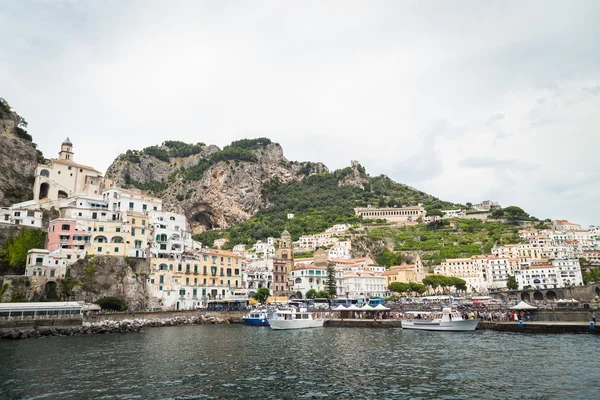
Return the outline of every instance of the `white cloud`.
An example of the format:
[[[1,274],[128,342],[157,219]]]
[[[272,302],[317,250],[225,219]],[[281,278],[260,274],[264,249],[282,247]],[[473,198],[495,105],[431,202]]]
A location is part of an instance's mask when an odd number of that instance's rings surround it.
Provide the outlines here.
[[[453,202],[474,202],[490,197],[506,205],[518,204],[539,217],[570,218],[582,223],[600,223],[596,182],[599,117],[600,58],[595,41],[600,33],[596,20],[600,4],[592,1],[569,4],[561,2],[426,4],[419,2],[318,1],[295,4],[276,2],[117,2],[63,2],[4,2],[0,10],[0,93],[29,121],[30,131],[46,155],[55,156],[60,142],[68,135],[74,141],[77,160],[104,170],[119,153],[173,139],[222,145],[243,137],[266,136],[281,143],[289,159],[324,161],[330,168],[339,168],[358,158],[372,175],[382,173]]]

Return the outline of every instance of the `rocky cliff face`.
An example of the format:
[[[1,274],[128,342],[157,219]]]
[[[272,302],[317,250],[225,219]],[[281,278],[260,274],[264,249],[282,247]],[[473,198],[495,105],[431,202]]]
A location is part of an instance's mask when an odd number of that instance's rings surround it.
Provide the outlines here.
[[[119,156],[107,171],[106,176],[124,187],[133,185],[142,188],[153,187],[158,189],[155,193],[163,199],[165,209],[185,214],[194,232],[217,228],[227,228],[245,221],[255,214],[261,206],[267,206],[261,192],[265,184],[274,179],[282,183],[301,180],[310,175],[327,171],[327,167],[321,163],[291,162],[284,158],[282,147],[274,142],[247,151],[253,156],[244,158],[220,160],[213,156],[221,150],[213,145],[204,147],[200,153],[185,157],[171,157],[166,161],[150,155],[137,153],[135,157]],[[189,179],[189,170],[200,164],[207,166],[193,179]]]
[[[0,98],[0,206],[7,206],[17,202],[28,200],[32,197],[32,192],[35,170],[38,164],[38,154],[30,137],[23,128],[23,120],[19,115],[12,111],[6,102]]]

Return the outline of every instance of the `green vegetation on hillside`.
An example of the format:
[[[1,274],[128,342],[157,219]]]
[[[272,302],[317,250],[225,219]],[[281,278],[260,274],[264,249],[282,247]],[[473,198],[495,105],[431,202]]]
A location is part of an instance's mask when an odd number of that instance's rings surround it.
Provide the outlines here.
[[[190,181],[200,180],[205,172],[214,164],[223,161],[228,162],[233,160],[236,164],[240,162],[257,162],[258,158],[254,151],[265,147],[272,143],[270,139],[266,138],[259,138],[255,139],[244,139],[232,142],[231,144],[214,153],[207,159],[200,159],[196,165],[181,171],[185,180]]]
[[[150,146],[145,148],[140,151],[134,150],[128,150],[125,154],[121,155],[121,158],[132,163],[140,163],[140,155],[146,155],[154,157],[165,162],[169,162],[171,158],[186,157],[200,153],[206,145],[201,142],[194,144],[190,144],[179,141],[166,141],[160,146]]]
[[[0,266],[5,270],[11,270],[15,271],[22,270],[25,268],[28,250],[35,248],[43,249],[45,245],[46,235],[46,231],[35,229],[22,229],[8,237],[0,254]]]
[[[437,265],[448,258],[456,258],[471,257],[472,255],[489,254],[494,244],[520,243],[521,240],[518,235],[519,226],[497,222],[486,222],[479,220],[460,219],[456,220],[445,220],[427,224],[422,224],[413,226],[395,227],[390,226],[373,228],[367,233],[372,240],[383,240],[390,239],[394,241],[396,251],[423,251],[422,259],[430,264]]]
[[[491,212],[490,217],[496,219],[506,219],[512,221],[522,220],[523,221],[538,221],[538,219],[532,216],[525,212],[522,208],[515,206],[509,206],[501,209],[497,209]]]
[[[232,161],[236,163],[243,162],[257,162],[258,158],[254,151],[258,150],[267,146],[272,143],[270,139],[266,138],[258,138],[254,139],[245,139],[234,141],[229,145],[215,152],[207,158],[201,158],[196,165],[186,168],[182,167],[175,173],[181,175],[185,180],[190,181],[200,180],[205,172],[214,164],[222,161],[227,162]],[[164,162],[169,162],[171,158],[180,157],[187,157],[199,153],[206,147],[205,143],[188,144],[180,141],[166,141],[160,146],[150,146],[145,148],[140,151],[134,150],[129,150],[120,156],[121,159],[136,164],[140,163],[142,155],[154,157]],[[142,183],[126,182],[143,190],[149,190],[144,188]],[[150,182],[152,186],[157,187],[156,183]]]
[[[422,203],[426,206],[433,204],[440,206],[451,207],[453,203],[447,203],[427,194],[396,183],[384,176],[370,179],[364,190],[353,186],[338,186],[339,180],[349,173],[336,171],[335,172],[309,176],[302,181],[284,184],[274,179],[263,186],[262,195],[269,205],[259,210],[257,214],[246,222],[230,228],[227,234],[220,232],[221,237],[228,237],[229,241],[225,247],[230,248],[239,243],[252,244],[258,240],[264,240],[269,236],[278,237],[285,228],[289,231],[293,240],[297,240],[301,235],[318,233],[335,224],[344,223],[354,224],[361,221],[354,213],[354,208],[380,204],[383,200],[386,204],[411,205]],[[196,240],[204,242],[211,239],[207,233],[194,236]],[[294,213],[294,218],[288,220],[287,213]]]

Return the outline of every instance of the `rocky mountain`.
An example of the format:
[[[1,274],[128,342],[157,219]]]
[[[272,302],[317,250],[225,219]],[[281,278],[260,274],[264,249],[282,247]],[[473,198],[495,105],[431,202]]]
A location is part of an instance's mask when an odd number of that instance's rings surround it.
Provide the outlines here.
[[[108,169],[106,177],[125,187],[135,187],[152,192],[162,198],[166,209],[185,214],[194,232],[217,228],[227,228],[249,219],[262,207],[266,205],[262,195],[263,186],[272,179],[284,184],[294,181],[300,181],[310,175],[326,172],[327,168],[323,164],[290,162],[283,155],[283,150],[280,145],[267,139],[262,138],[235,142],[223,149],[213,145],[206,146],[202,143],[192,145],[169,141],[160,146],[155,146],[138,151],[130,151],[118,157]]]
[[[27,125],[26,121],[14,111],[4,99],[0,97],[0,206],[8,206],[14,203],[31,199],[36,167],[41,154],[36,148],[31,137],[26,131]]]
[[[307,233],[320,228],[320,223],[313,223],[315,219],[327,223],[344,222],[353,216],[353,207],[371,204],[383,206],[425,204],[429,207],[453,206],[421,191],[394,182],[386,176],[370,177],[357,161],[353,161],[351,166],[332,172],[322,163],[288,161],[284,156],[282,146],[265,138],[239,140],[221,149],[213,145],[208,146],[203,143],[189,144],[167,140],[160,146],[153,146],[140,150],[130,150],[118,157],[108,169],[106,176],[124,187],[136,187],[150,192],[163,199],[166,209],[185,214],[195,233],[213,229],[225,229],[248,222],[251,226],[240,227],[239,231],[254,231],[247,234],[257,240],[286,225],[287,213],[299,213],[299,217],[288,227],[294,236],[298,233]],[[303,215],[307,219],[303,225]]]

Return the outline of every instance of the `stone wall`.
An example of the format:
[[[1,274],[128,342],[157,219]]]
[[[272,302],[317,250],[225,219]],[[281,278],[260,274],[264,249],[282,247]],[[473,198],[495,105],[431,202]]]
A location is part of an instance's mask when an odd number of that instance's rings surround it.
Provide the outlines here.
[[[239,311],[224,312],[195,310],[195,311],[152,312],[134,313],[102,314],[97,314],[83,317],[86,322],[113,321],[118,321],[134,319],[140,320],[169,319],[179,317],[198,317],[202,316],[219,318],[224,319],[228,319],[232,322],[241,322],[241,317],[247,312]]]

